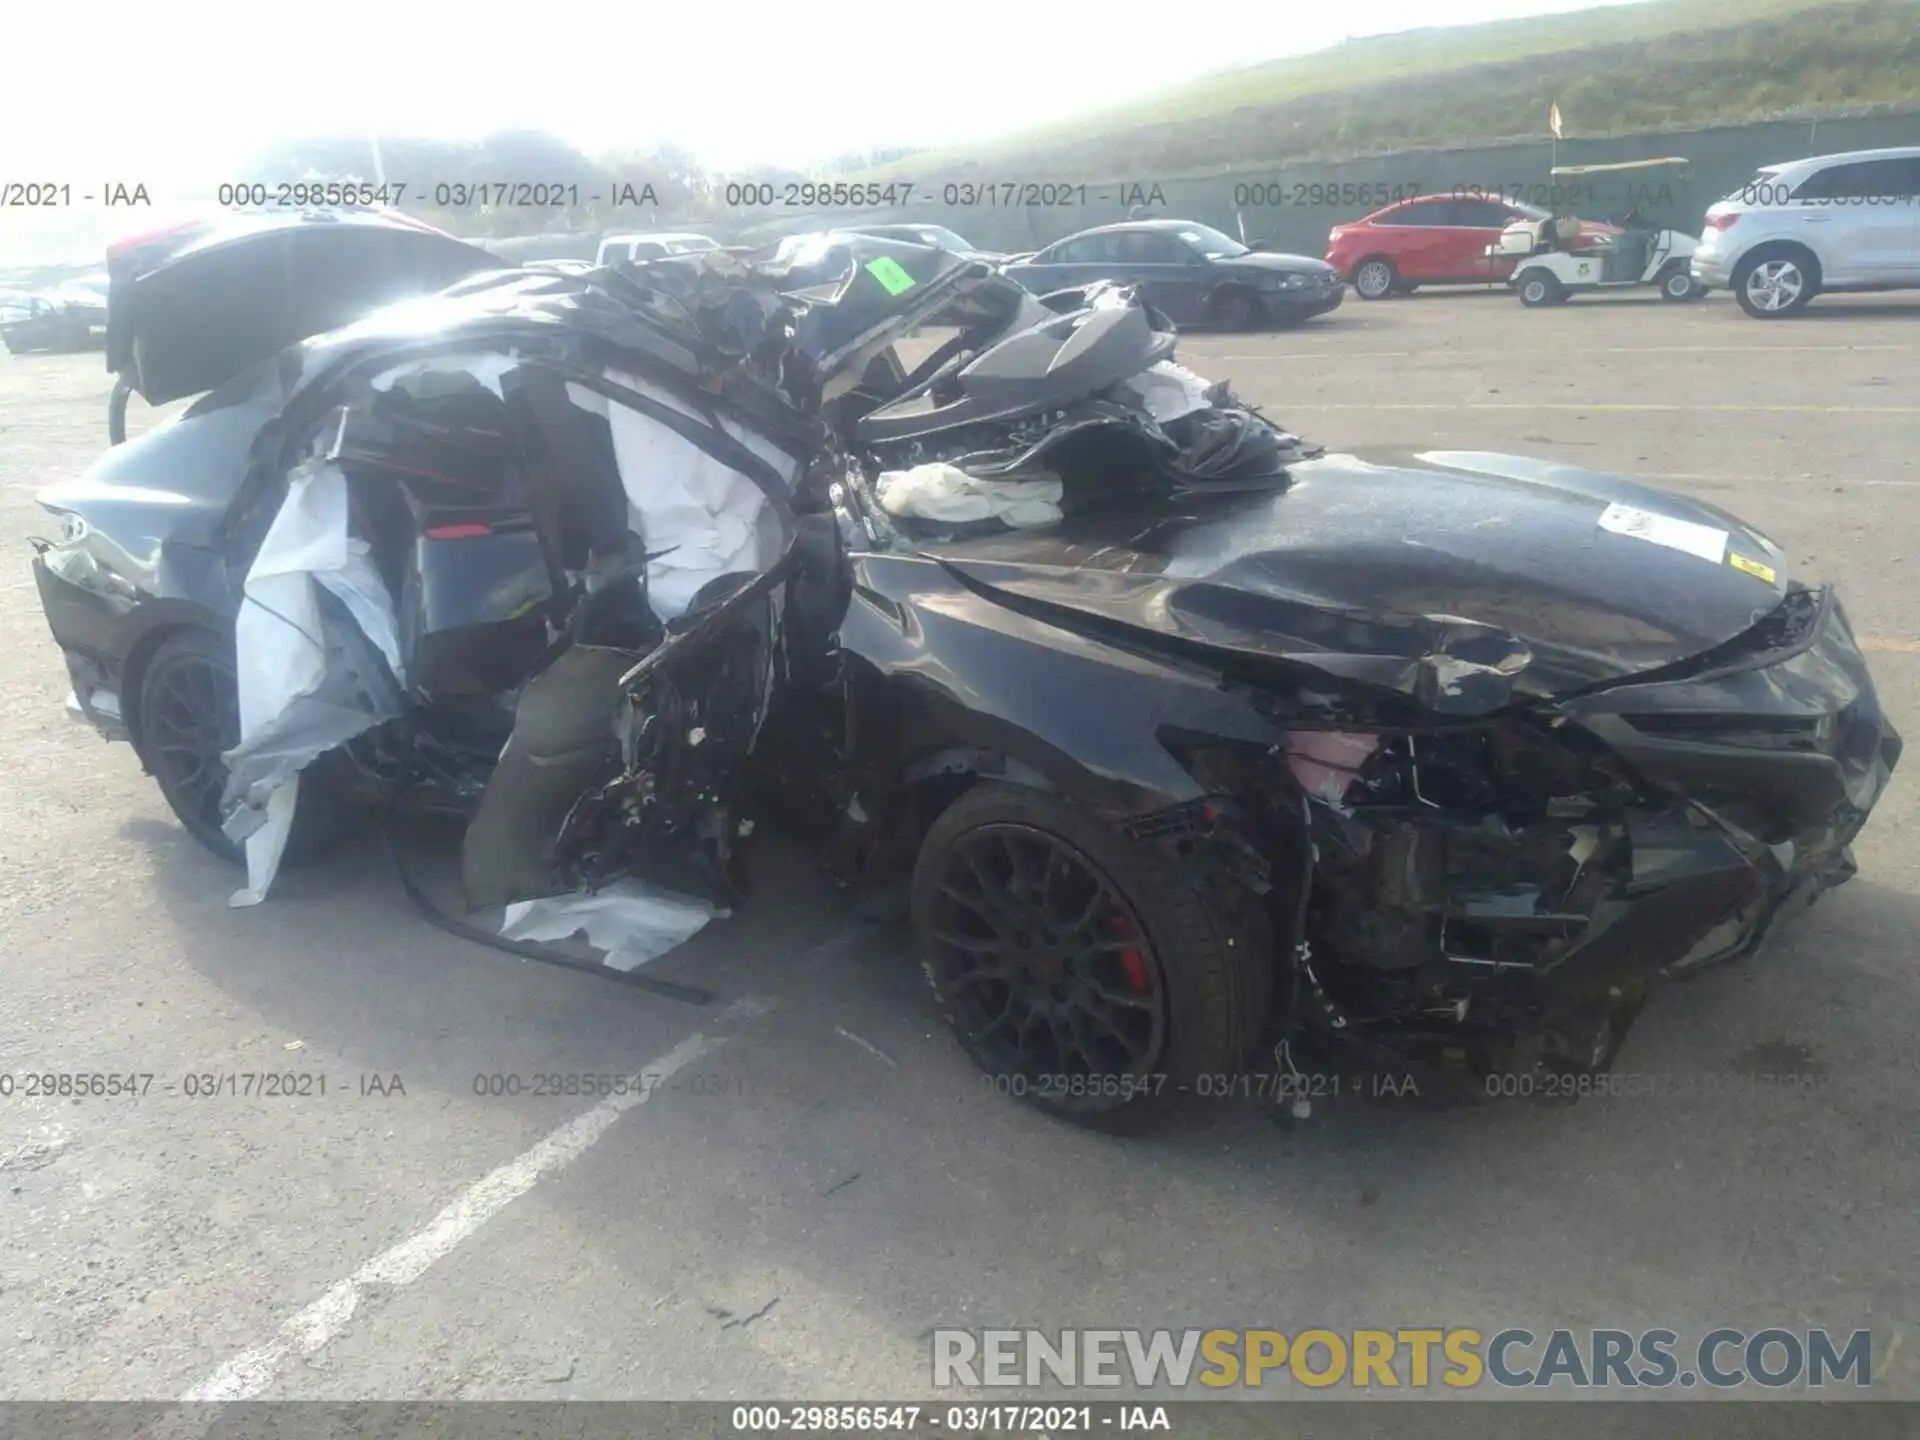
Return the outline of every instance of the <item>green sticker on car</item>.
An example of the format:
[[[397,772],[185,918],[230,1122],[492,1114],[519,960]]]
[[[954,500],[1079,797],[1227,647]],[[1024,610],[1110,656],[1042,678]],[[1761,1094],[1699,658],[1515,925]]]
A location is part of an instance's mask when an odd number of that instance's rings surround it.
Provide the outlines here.
[[[892,295],[899,295],[914,287],[917,282],[903,267],[890,257],[883,256],[868,262],[864,268]]]

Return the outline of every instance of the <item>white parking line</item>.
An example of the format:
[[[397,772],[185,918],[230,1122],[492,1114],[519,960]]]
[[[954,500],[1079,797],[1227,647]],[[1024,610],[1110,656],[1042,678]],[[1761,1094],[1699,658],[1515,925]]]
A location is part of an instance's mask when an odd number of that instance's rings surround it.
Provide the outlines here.
[[[1325,403],[1288,401],[1289,411],[1540,411],[1598,413],[1670,412],[1675,413],[1764,413],[1920,415],[1920,406],[1869,406],[1762,404],[1747,405],[1729,404],[1518,402],[1464,402],[1442,403],[1389,402],[1369,403]]]
[[[1768,477],[1694,472],[1636,472],[1634,478],[1648,481],[1715,482],[1725,485],[1750,484],[1757,478],[1763,479]],[[1845,488],[1858,487],[1920,487],[1920,480],[1873,478],[1838,475],[1804,476],[1823,485],[1838,485]]]
[[[547,1174],[571,1163],[603,1136],[625,1112],[645,1103],[674,1073],[725,1043],[729,1036],[691,1035],[661,1057],[640,1067],[640,1072],[658,1077],[653,1087],[606,1098],[469,1187],[423,1229],[375,1257],[282,1324],[272,1339],[235,1356],[181,1398],[185,1401],[240,1401],[262,1394],[288,1359],[311,1356],[337,1337],[369,1293],[408,1286]],[[724,1024],[767,1014],[772,1002],[749,996],[728,1006],[715,1018]]]
[[[1247,353],[1213,353],[1196,344],[1191,353],[1209,360],[1242,361],[1419,358],[1435,360],[1476,359],[1511,360],[1511,350],[1457,350],[1441,348],[1374,352],[1326,351]],[[1911,344],[1889,344],[1881,345],[1666,346],[1654,347],[1581,347],[1580,355],[1606,354],[1638,355],[1681,354],[1831,353],[1909,351],[1917,348]]]

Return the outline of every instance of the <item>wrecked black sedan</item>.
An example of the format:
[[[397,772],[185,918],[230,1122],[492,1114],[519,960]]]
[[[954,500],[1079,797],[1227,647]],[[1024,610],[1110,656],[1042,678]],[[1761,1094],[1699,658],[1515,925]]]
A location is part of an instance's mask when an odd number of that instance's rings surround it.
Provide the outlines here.
[[[844,884],[904,893],[924,968],[963,1046],[1013,1093],[1080,1117],[1315,1052],[1485,1093],[1487,1075],[1604,1070],[1656,979],[1739,955],[1853,868],[1849,850],[1900,754],[1835,593],[1795,582],[1777,545],[1727,514],[1611,476],[1496,454],[1326,455],[1174,362],[1174,327],[1129,288],[1102,285],[1038,297],[966,258],[901,242],[840,236],[780,260],[723,251],[577,274],[506,269],[475,251],[465,279],[312,338],[313,290],[276,325],[258,313],[223,357],[204,329],[170,335],[162,309],[123,351],[161,375],[172,352],[211,393],[41,498],[65,529],[33,562],[80,717],[131,743],[190,832],[249,871],[237,904],[264,898],[279,866],[366,804],[459,816],[466,904],[506,912],[484,932],[521,945],[587,932],[614,973],[647,983],[645,960],[746,898],[745,858],[756,822],[809,835]]]

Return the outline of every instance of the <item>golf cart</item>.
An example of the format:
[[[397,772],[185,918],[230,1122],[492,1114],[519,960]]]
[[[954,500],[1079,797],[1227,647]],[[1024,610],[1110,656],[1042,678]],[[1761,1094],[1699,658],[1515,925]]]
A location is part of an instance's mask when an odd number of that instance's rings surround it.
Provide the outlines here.
[[[1565,187],[1577,194],[1582,181],[1603,175],[1625,180],[1631,198],[1616,235],[1595,234],[1584,230],[1578,219],[1557,212],[1552,218],[1521,220],[1509,225],[1487,251],[1490,257],[1518,260],[1508,283],[1527,307],[1558,304],[1578,292],[1656,286],[1663,300],[1679,303],[1698,299],[1707,292],[1690,276],[1689,260],[1698,243],[1690,234],[1651,223],[1645,216],[1649,172],[1668,172],[1688,163],[1682,156],[1609,164],[1555,166],[1551,171],[1556,195]]]

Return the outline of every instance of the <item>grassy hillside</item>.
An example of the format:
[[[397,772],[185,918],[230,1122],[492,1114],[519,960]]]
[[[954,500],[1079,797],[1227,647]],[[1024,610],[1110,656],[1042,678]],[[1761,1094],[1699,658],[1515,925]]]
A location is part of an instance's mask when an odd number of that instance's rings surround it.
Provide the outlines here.
[[[1548,105],[1558,102],[1569,138],[1751,120],[1782,112],[1920,102],[1920,0],[1650,0],[1640,4],[1354,40],[1327,50],[1210,76],[1101,113],[955,152],[925,153],[888,169],[917,178],[1008,178],[1031,175],[1130,178],[1225,169],[1286,160],[1465,144],[1544,135]]]

